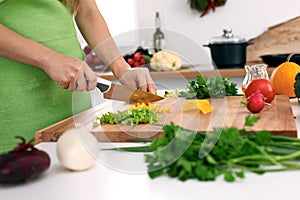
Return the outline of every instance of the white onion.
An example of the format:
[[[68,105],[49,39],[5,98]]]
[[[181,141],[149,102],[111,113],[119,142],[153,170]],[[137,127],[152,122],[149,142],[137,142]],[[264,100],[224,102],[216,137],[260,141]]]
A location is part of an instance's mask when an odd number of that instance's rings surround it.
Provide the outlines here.
[[[91,133],[83,126],[79,126],[68,130],[62,134],[57,142],[56,151],[59,160],[62,166],[70,170],[79,171],[86,170],[90,168],[94,165],[96,160],[99,153],[99,145],[95,136]]]

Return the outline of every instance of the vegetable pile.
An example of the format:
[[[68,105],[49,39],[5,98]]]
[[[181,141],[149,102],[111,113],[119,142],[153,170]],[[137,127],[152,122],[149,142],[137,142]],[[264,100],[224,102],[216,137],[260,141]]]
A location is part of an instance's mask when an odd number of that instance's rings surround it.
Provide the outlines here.
[[[197,98],[201,99],[213,97],[215,98],[219,98],[227,96],[238,96],[238,91],[237,84],[232,82],[233,83],[229,83],[229,78],[227,77],[215,77],[213,76],[209,78],[205,77],[206,76],[197,75],[195,80],[189,82],[188,85],[188,91],[185,91],[179,92],[179,96],[187,98]]]
[[[164,108],[164,109],[160,107],[155,104],[149,103],[137,103],[137,104],[123,111],[112,112],[108,112],[99,117],[96,117],[96,122],[94,123],[94,127],[96,127],[100,125],[101,124],[114,124],[131,125],[146,124],[150,124],[158,122],[160,118],[160,113],[164,110],[165,112],[169,112],[169,108]]]
[[[123,56],[125,60],[132,68],[137,67],[146,67],[146,64],[149,64],[152,56],[153,55],[149,53],[148,49],[145,49],[139,46],[134,53],[127,54]]]
[[[208,133],[196,132],[189,130],[171,124],[164,126],[164,136],[152,141],[150,145],[142,148],[138,147],[122,148],[122,150],[140,152],[152,152],[146,154],[146,161],[148,164],[148,173],[151,178],[155,178],[164,175],[184,181],[191,179],[196,179],[200,181],[211,181],[216,180],[219,176],[223,176],[226,181],[231,182],[245,178],[245,172],[252,172],[257,174],[261,174],[269,172],[275,172],[300,169],[300,164],[296,162],[300,160],[300,139],[280,136],[273,136],[267,131],[258,131],[254,133],[246,130],[246,128],[240,129],[233,127],[229,127],[221,129],[215,129],[213,133]],[[260,117],[248,115],[245,121],[245,127],[251,127]],[[211,142],[217,141],[213,148],[210,143],[204,142],[207,140]],[[200,149],[208,150],[201,153]]]
[[[49,168],[50,164],[50,158],[46,152],[36,149],[33,145],[33,140],[26,143],[24,137],[16,136],[23,141],[18,145],[18,146],[11,151],[6,154],[0,155],[0,183],[11,184],[18,183],[33,179],[39,176]]]

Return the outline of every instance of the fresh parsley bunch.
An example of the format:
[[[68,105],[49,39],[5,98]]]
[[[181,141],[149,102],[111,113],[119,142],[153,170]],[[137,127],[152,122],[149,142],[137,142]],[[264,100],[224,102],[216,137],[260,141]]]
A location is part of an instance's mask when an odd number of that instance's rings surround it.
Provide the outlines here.
[[[145,147],[132,147],[129,149],[123,148],[123,150],[139,152],[151,152],[145,155],[148,166],[148,173],[151,178],[155,178],[164,175],[184,181],[191,179],[196,179],[200,181],[215,181],[219,176],[223,176],[226,181],[232,182],[239,178],[242,179],[245,177],[245,172],[251,172],[259,174],[270,172],[293,170],[299,170],[300,166],[299,162],[300,158],[300,139],[280,136],[273,136],[267,131],[258,131],[254,133],[244,129],[238,129],[234,127],[215,129],[213,133],[205,133],[188,130],[174,124],[164,125],[164,135],[152,141],[150,145]],[[245,127],[251,127],[260,117],[248,115],[245,121]],[[209,143],[205,142],[206,137],[212,137],[211,139],[216,141],[215,145],[211,148]],[[199,156],[200,149],[206,147],[206,144],[209,148],[205,156]]]
[[[226,77],[219,77],[213,76],[209,78],[205,77],[206,76],[197,75],[195,80],[189,82],[188,85],[187,91],[178,92],[180,97],[191,98],[198,98],[202,99],[207,98],[221,98],[227,96],[238,96],[238,91],[237,84],[232,82],[233,83],[229,83],[230,78]]]

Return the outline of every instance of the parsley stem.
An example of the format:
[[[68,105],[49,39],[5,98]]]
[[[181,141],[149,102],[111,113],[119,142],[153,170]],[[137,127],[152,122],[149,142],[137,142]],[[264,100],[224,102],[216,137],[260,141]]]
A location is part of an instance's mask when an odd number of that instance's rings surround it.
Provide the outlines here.
[[[300,158],[300,151],[296,151],[298,152],[294,152],[294,153],[283,156],[278,156],[277,160],[281,161],[282,160],[292,160],[298,158]]]
[[[261,148],[253,142],[249,140],[244,141],[247,142],[258,150],[263,156],[269,160],[274,164],[276,165],[280,165],[280,163],[278,162],[270,155],[263,149],[265,148]]]
[[[246,171],[250,171],[256,173],[263,174],[261,173],[271,172],[275,172],[286,171],[295,169],[293,170],[300,169],[298,168],[288,168],[284,167],[276,168],[262,168],[250,167],[246,167],[242,165],[233,165],[233,167]]]

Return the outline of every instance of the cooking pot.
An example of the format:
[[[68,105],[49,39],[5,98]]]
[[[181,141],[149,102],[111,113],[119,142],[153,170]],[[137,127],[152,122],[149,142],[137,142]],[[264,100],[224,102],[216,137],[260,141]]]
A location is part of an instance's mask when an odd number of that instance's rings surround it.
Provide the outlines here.
[[[244,67],[246,63],[246,49],[249,44],[245,39],[237,36],[234,36],[231,29],[224,29],[223,31],[223,35],[218,37],[214,37],[210,39],[210,41],[208,45],[202,45],[210,48],[211,55],[214,66],[215,65],[219,68],[244,68]]]

